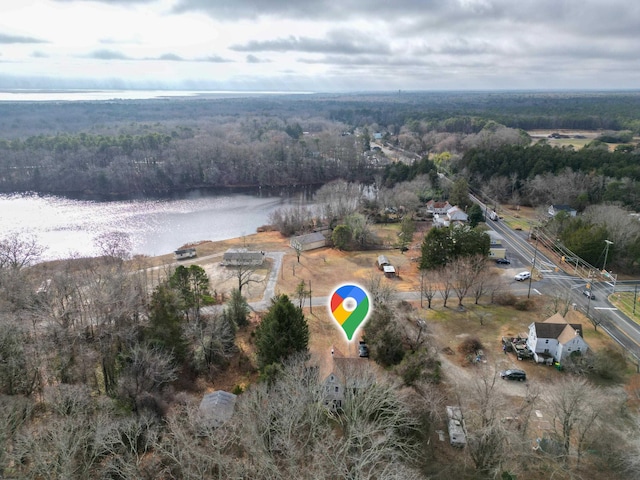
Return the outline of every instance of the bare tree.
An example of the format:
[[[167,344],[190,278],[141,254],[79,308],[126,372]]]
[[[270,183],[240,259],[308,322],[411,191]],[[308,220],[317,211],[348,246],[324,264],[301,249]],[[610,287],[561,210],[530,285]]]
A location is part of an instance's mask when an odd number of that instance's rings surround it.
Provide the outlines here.
[[[491,374],[487,371],[482,371],[460,396],[466,400],[463,410],[466,428],[468,450],[475,467],[481,474],[485,475],[497,472],[503,460],[507,444],[507,432],[500,420],[501,416],[506,409],[506,399],[497,389],[495,374]]]
[[[435,296],[437,292],[437,284],[436,279],[430,271],[422,269],[424,270],[420,270],[421,290],[421,308],[422,306],[422,299],[423,297],[427,299],[427,306],[430,310],[432,303],[432,301]]]
[[[15,232],[7,235],[0,239],[0,269],[5,268],[9,268],[15,270],[19,270],[25,267],[36,263],[44,252],[45,248],[39,244],[38,239],[33,235],[26,233]]]
[[[470,260],[466,257],[457,257],[443,268],[448,268],[451,273],[452,287],[459,301],[458,306],[462,308],[464,299],[471,288],[475,280],[472,270]]]
[[[110,259],[117,259],[124,260],[130,258],[133,245],[129,235],[125,232],[119,231],[113,231],[100,234],[94,238],[94,244],[99,254]]]
[[[119,383],[120,393],[123,398],[131,402],[135,410],[140,408],[145,396],[149,394],[153,395],[161,393],[166,386],[177,378],[177,369],[173,364],[173,360],[171,356],[159,350],[136,344],[130,351]]]
[[[592,385],[585,379],[572,377],[555,384],[549,395],[547,402],[553,418],[552,428],[554,435],[561,446],[562,454],[566,462],[573,451],[576,455],[578,465],[584,451],[589,433],[597,426],[597,422],[610,411],[611,407],[602,389]]]
[[[439,292],[443,300],[443,307],[446,308],[448,299],[450,297],[451,291],[453,287],[453,276],[451,270],[445,265],[437,270],[436,273],[439,283],[440,288]]]
[[[385,304],[390,305],[396,295],[396,291],[393,285],[385,280],[385,277],[376,273],[371,273],[367,281],[365,286],[368,292],[371,294],[373,306]]]
[[[237,279],[237,288],[240,293],[242,293],[242,289],[247,286],[254,283],[262,283],[264,279],[257,277],[256,274],[257,267],[255,265],[245,264],[237,264],[239,265],[227,266],[229,270],[229,277]]]

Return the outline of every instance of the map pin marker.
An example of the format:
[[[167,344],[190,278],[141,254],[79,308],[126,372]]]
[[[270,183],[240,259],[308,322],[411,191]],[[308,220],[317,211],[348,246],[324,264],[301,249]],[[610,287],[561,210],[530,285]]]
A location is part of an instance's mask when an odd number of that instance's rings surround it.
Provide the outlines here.
[[[350,284],[346,284],[337,288],[330,297],[330,313],[345,333],[349,341],[351,341],[356,330],[365,323],[370,312],[370,304],[369,297],[366,291],[357,285]]]

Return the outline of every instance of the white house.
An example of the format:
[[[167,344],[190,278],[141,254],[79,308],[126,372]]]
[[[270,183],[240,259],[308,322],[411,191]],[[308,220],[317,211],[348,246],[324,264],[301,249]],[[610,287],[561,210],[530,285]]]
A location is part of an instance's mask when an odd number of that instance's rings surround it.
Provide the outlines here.
[[[345,357],[336,349],[332,347],[332,357],[329,365],[325,366],[324,371],[324,379],[323,383],[324,391],[324,406],[330,410],[335,411],[343,408],[346,401],[360,390],[368,387],[374,384],[376,379],[367,358],[361,358]]]
[[[561,362],[565,359],[572,353],[577,351],[584,355],[588,349],[588,345],[584,340],[582,336],[583,328],[581,324],[575,323],[569,323],[561,314],[557,313],[543,322],[534,322],[529,325],[529,332],[527,340],[527,346],[533,353],[536,362],[541,363]]]
[[[433,214],[446,215],[447,211],[452,207],[448,201],[440,202],[433,200],[429,200],[426,205],[427,212]]]
[[[569,216],[574,217],[577,215],[577,211],[568,205],[559,204],[549,205],[548,212],[549,216],[554,217],[558,212],[562,211],[566,212]]]
[[[448,218],[449,222],[460,222],[462,223],[467,222],[468,218],[467,214],[461,209],[457,205],[449,209],[446,214],[447,218]]]

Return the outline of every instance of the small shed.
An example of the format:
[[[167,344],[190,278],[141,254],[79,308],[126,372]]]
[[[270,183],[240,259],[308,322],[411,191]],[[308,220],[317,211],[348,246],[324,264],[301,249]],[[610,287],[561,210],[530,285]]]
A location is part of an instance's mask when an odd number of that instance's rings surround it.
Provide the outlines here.
[[[237,397],[236,395],[222,390],[218,390],[204,395],[199,406],[200,411],[207,419],[211,421],[217,426],[221,425],[231,418],[233,414]]]
[[[228,249],[223,255],[223,265],[228,266],[261,266],[264,260],[264,252],[258,251],[251,251],[243,248],[241,249]]]
[[[386,256],[384,255],[379,255],[377,259],[377,264],[379,269],[383,271],[383,267],[387,265],[390,265],[390,263]]]
[[[320,232],[315,232],[311,233],[293,237],[290,241],[290,246],[296,250],[302,251],[306,251],[324,247],[326,246],[326,238],[324,234]]]
[[[385,277],[390,278],[392,278],[396,276],[396,272],[395,267],[394,267],[391,265],[385,265],[383,268],[383,270]]]

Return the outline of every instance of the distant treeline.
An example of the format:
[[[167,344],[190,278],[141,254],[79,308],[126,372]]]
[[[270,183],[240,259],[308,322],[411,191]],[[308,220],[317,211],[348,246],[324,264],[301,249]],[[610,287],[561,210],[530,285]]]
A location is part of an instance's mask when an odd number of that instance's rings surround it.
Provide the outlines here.
[[[559,176],[568,170],[581,173],[589,179],[590,188],[585,188],[584,193],[589,196],[581,202],[591,204],[603,201],[618,202],[636,210],[640,208],[640,149],[619,148],[614,151],[609,151],[606,145],[599,146],[596,141],[594,146],[588,146],[579,150],[552,147],[548,145],[521,146],[505,145],[495,149],[472,149],[466,152],[457,166],[458,171],[466,171],[469,177],[474,179],[474,186],[481,188],[492,180],[498,177],[509,177],[515,179],[514,187],[521,189],[521,198],[527,198],[528,194],[522,189],[530,186],[529,180],[549,174]]]
[[[369,155],[369,141],[375,133],[382,133],[385,141],[418,158],[450,151],[455,157],[466,152],[459,171],[480,172],[481,178],[497,174],[525,179],[543,172],[554,172],[566,168],[593,172],[613,178],[637,179],[639,171],[633,147],[612,153],[597,147],[574,152],[546,147],[524,147],[531,139],[519,129],[547,128],[606,129],[609,136],[620,129],[640,132],[640,92],[599,93],[449,92],[430,93],[401,92],[390,94],[316,95],[292,95],[239,98],[180,98],[145,101],[0,103],[0,192],[29,191],[60,194],[131,195],[157,194],[203,187],[272,186],[321,184],[339,178],[351,181],[371,182],[381,174],[387,187],[420,173],[436,172],[432,165],[420,164],[410,168],[401,164],[383,168],[389,162],[382,154]]]
[[[204,120],[219,117],[239,117],[250,116],[286,119],[296,117],[320,117],[355,127],[377,124],[397,135],[402,126],[413,121],[424,122],[427,129],[450,132],[477,133],[489,119],[512,128],[541,129],[630,130],[640,134],[640,91],[608,92],[417,92],[256,96],[244,98],[217,98],[195,97],[150,100],[94,102],[0,102],[0,131],[5,138],[23,137],[45,133],[90,131],[100,132],[138,123],[170,122],[192,126]]]
[[[87,133],[31,136],[24,139],[0,140],[0,192],[27,191],[63,194],[121,195],[158,194],[204,187],[270,186],[321,184],[334,179],[363,180],[370,176],[369,167],[352,136],[344,136],[334,129],[324,129],[312,137],[300,139],[300,127],[262,118],[245,119],[221,118],[218,124],[192,127],[156,126],[159,130],[140,134],[91,134]]]

